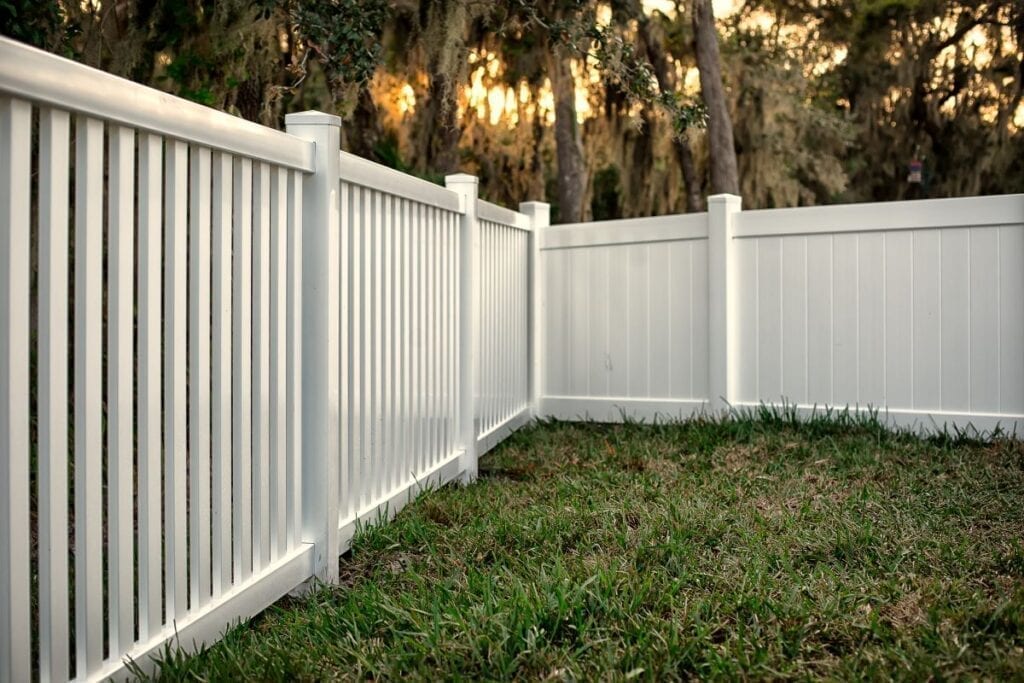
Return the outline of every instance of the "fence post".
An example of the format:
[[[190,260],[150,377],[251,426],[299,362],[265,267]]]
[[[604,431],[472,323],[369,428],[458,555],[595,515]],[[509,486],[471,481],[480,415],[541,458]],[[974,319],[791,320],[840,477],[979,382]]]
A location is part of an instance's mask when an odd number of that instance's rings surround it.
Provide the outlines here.
[[[728,410],[735,400],[735,380],[738,367],[737,350],[738,346],[736,317],[737,297],[734,234],[736,216],[741,210],[741,196],[722,194],[708,197],[708,319],[709,323],[708,368],[708,409],[715,414],[720,414]]]
[[[340,451],[339,420],[340,266],[339,243],[340,222],[339,203],[340,179],[340,117],[310,111],[286,115],[286,132],[314,143],[314,173],[304,175],[302,190],[302,354],[302,540],[315,545],[314,577],[326,582],[336,582],[338,578],[339,466]]]
[[[463,213],[460,232],[460,294],[459,341],[460,347],[459,368],[460,414],[461,438],[464,448],[460,463],[461,479],[463,483],[470,483],[477,478],[478,464],[476,410],[479,370],[479,351],[478,334],[480,297],[478,273],[479,269],[480,233],[477,215],[478,180],[474,175],[456,174],[445,177],[447,188],[459,194],[462,200]]]
[[[543,375],[544,315],[545,306],[540,256],[540,241],[541,231],[550,226],[550,204],[544,202],[530,201],[520,203],[519,211],[530,218],[531,225],[529,263],[529,290],[530,307],[528,332],[529,366],[529,390],[531,415],[534,419],[541,417],[541,408]]]

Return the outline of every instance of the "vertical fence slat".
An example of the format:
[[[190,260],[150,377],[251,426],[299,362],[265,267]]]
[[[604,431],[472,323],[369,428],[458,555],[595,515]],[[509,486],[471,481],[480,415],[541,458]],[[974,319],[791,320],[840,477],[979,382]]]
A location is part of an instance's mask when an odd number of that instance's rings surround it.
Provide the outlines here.
[[[485,315],[481,316],[488,334],[488,341],[486,349],[480,356],[480,361],[487,367],[481,371],[486,378],[484,386],[487,398],[488,412],[487,424],[481,426],[480,433],[484,433],[493,428],[497,421],[498,409],[497,387],[499,366],[497,349],[498,343],[496,327],[497,293],[496,255],[497,249],[497,227],[493,224],[487,223],[486,239],[483,263],[480,273],[480,282],[485,284],[487,297],[484,302]]]
[[[461,281],[460,274],[463,263],[462,252],[463,245],[461,239],[460,220],[458,215],[453,215],[453,233],[453,260],[452,291],[454,315],[453,320],[453,338],[452,351],[454,364],[453,409],[453,423],[454,437],[453,450],[459,448],[462,441],[465,430],[462,422],[461,393],[463,385],[462,378],[462,359],[463,355],[462,344],[461,318],[463,314],[462,307]]]
[[[137,413],[138,417],[139,565],[139,605],[140,639],[146,641],[159,633],[163,622],[162,601],[161,451],[161,363],[162,183],[163,140],[158,136],[142,132],[139,138],[138,214],[139,218],[139,291],[138,368],[139,376]]]
[[[392,319],[394,286],[393,281],[394,273],[392,265],[393,246],[392,229],[394,224],[393,197],[385,194],[382,198],[382,274],[381,278],[382,320],[382,337],[380,341],[382,357],[382,383],[381,387],[382,403],[380,440],[381,444],[381,454],[380,471],[382,496],[386,496],[391,492],[393,485],[392,474],[394,453],[391,438],[392,415],[391,411],[393,366],[392,361],[393,337]]]
[[[399,315],[401,294],[399,273],[400,263],[400,241],[399,232],[401,224],[401,199],[391,196],[391,225],[389,231],[391,246],[389,257],[391,274],[390,315],[390,339],[389,364],[391,369],[389,382],[390,390],[389,410],[390,422],[388,432],[391,444],[390,449],[390,462],[389,467],[392,493],[403,481],[401,475],[399,459],[401,455],[399,437],[400,415],[399,373],[401,369],[398,357],[402,340]]]
[[[393,316],[394,325],[393,329],[392,362],[394,366],[393,379],[393,424],[392,428],[393,440],[393,470],[394,486],[399,487],[406,483],[407,477],[404,471],[403,432],[404,425],[403,406],[403,384],[404,366],[402,362],[402,351],[406,341],[403,323],[403,300],[406,294],[403,285],[403,246],[402,232],[404,225],[404,212],[405,200],[396,196],[394,204],[393,245],[393,271],[394,275]]]
[[[31,674],[29,617],[30,613],[29,518],[29,306],[30,178],[31,106],[26,102],[3,96],[0,100],[0,332],[0,454],[0,502],[3,512],[0,522],[0,680],[29,680]]]
[[[232,435],[233,547],[234,581],[238,583],[248,579],[252,570],[252,491],[251,471],[252,365],[251,355],[252,331],[252,160],[241,158],[234,161],[234,191],[232,309],[233,343],[232,348]]]
[[[76,677],[83,677],[97,670],[103,658],[103,613],[102,442],[102,334],[103,166],[103,123],[80,115],[76,121],[75,276],[75,326],[74,359],[75,525]]]
[[[189,264],[189,382],[190,534],[190,603],[193,608],[206,606],[211,594],[211,497],[210,482],[211,372],[210,359],[211,307],[211,151],[207,148],[192,146],[190,158]]]
[[[288,469],[288,548],[297,547],[301,534],[301,477],[302,433],[301,429],[302,407],[301,375],[302,313],[301,309],[302,269],[302,174],[292,170],[289,177],[288,198],[287,251],[288,284],[287,303],[287,391]]]
[[[410,302],[412,295],[410,284],[410,270],[411,266],[410,251],[410,230],[411,202],[406,200],[401,202],[401,216],[399,236],[401,247],[401,261],[399,267],[401,299],[401,319],[402,323],[401,338],[401,386],[400,390],[401,400],[401,453],[400,473],[403,481],[410,481],[414,474],[411,465],[412,444],[410,439],[412,416],[410,409],[410,392],[411,388],[410,375],[410,351],[412,343],[410,316]]]
[[[352,397],[354,393],[352,359],[352,323],[353,315],[351,278],[354,266],[352,246],[355,240],[353,214],[353,187],[347,183],[340,183],[339,210],[341,231],[338,239],[339,261],[342,271],[339,275],[339,322],[340,326],[339,347],[339,465],[338,469],[339,511],[339,527],[350,518],[351,465],[354,439],[352,414],[353,406]]]
[[[530,237],[530,233],[524,233],[520,236],[518,253],[519,257],[519,268],[520,326],[519,341],[520,339],[518,386],[519,405],[524,409],[529,407],[528,388],[527,375],[528,377],[529,345],[532,338],[529,323],[529,311],[528,306],[530,265],[527,250]]]
[[[360,463],[365,403],[363,389],[364,373],[362,359],[362,329],[361,320],[364,283],[362,250],[364,227],[362,218],[363,206],[363,190],[358,186],[351,186],[351,208],[349,229],[351,234],[351,250],[348,259],[351,275],[350,307],[347,314],[348,330],[351,401],[349,408],[350,421],[349,426],[350,436],[348,440],[349,449],[347,465],[349,473],[349,483],[345,504],[347,520],[358,512],[359,504],[358,500],[360,483]]]
[[[451,364],[449,390],[449,422],[451,432],[449,450],[449,455],[453,454],[457,447],[459,435],[458,426],[458,367],[459,351],[458,324],[459,306],[458,283],[457,277],[459,260],[458,255],[458,219],[456,215],[449,213],[449,255],[450,263],[448,287],[449,291],[449,301],[452,313],[449,321],[450,335],[449,359]]]
[[[412,355],[411,361],[413,378],[412,399],[412,440],[413,448],[412,469],[418,473],[423,472],[422,449],[423,406],[422,401],[423,384],[422,376],[422,302],[424,293],[421,281],[422,261],[421,218],[423,205],[415,204],[412,208],[410,227],[410,238],[412,254],[411,281],[410,287],[413,294],[413,303],[411,316],[413,329],[411,337]]]
[[[271,179],[270,292],[270,454],[271,461],[270,480],[270,536],[271,558],[275,559],[284,553],[287,530],[286,434],[286,419],[285,350],[287,291],[287,264],[288,178],[286,169],[274,168]]]
[[[253,572],[257,572],[269,563],[270,510],[269,475],[270,450],[269,437],[269,289],[270,169],[267,163],[261,162],[254,165],[253,199],[253,309],[253,378],[252,382],[253,410],[253,457],[252,478],[253,500]]]
[[[107,404],[109,413],[107,423],[108,451],[108,536],[109,540],[108,583],[109,644],[112,655],[125,652],[134,640],[134,582],[133,417],[134,247],[135,137],[133,129],[113,126],[109,134],[108,239],[108,355]]]
[[[353,448],[350,455],[352,476],[350,494],[352,515],[358,514],[362,507],[362,496],[367,485],[366,466],[366,452],[369,442],[368,434],[370,414],[369,397],[369,360],[368,355],[370,271],[368,267],[367,252],[369,248],[370,226],[367,216],[369,191],[354,185],[353,190],[353,217],[354,245],[352,258],[353,270],[353,329],[352,340],[354,345],[353,382],[356,390],[353,400],[353,409],[355,417],[353,428]]]
[[[429,468],[433,463],[432,437],[433,429],[433,417],[431,397],[433,389],[432,380],[432,328],[431,324],[432,302],[430,287],[432,248],[432,215],[430,207],[424,207],[421,216],[420,236],[422,249],[421,258],[421,282],[423,302],[421,339],[423,366],[422,370],[423,382],[422,386],[423,398],[423,469]]]
[[[211,592],[214,599],[219,598],[231,586],[231,481],[232,467],[231,444],[231,415],[232,283],[231,279],[232,227],[232,156],[226,153],[214,152],[212,158],[212,271],[211,294],[212,318],[212,350],[211,445],[212,489],[211,513],[212,523],[212,581]]]
[[[440,370],[439,383],[439,421],[441,434],[439,450],[442,458],[447,457],[448,422],[447,399],[448,387],[447,383],[449,342],[447,336],[447,326],[448,308],[447,289],[445,285],[448,265],[447,256],[447,212],[439,211],[438,216],[437,234],[439,258],[438,279],[438,297],[440,308],[439,324],[440,343],[438,349]]]
[[[499,305],[498,292],[499,273],[498,268],[499,231],[496,224],[488,223],[488,239],[486,253],[486,264],[480,274],[480,281],[487,283],[488,300],[485,306],[487,313],[486,328],[490,334],[487,352],[481,356],[481,361],[487,365],[488,381],[486,387],[489,403],[489,419],[486,428],[480,429],[481,433],[488,431],[497,424],[500,410],[500,405],[498,393],[500,374],[500,341],[498,331],[499,318],[497,313]]]
[[[436,449],[438,463],[446,456],[445,443],[445,430],[447,414],[445,408],[445,383],[446,363],[445,318],[446,314],[444,280],[445,259],[444,254],[445,245],[444,234],[445,212],[439,209],[435,213],[435,227],[434,231],[435,253],[434,294],[436,302],[436,335],[436,375],[437,395],[435,400],[437,417]]]
[[[39,428],[39,480],[38,499],[39,539],[39,596],[40,680],[63,680],[69,677],[68,490],[67,471],[68,457],[68,336],[69,168],[70,125],[68,113],[51,108],[40,111],[39,188]]]
[[[186,428],[187,415],[186,380],[187,274],[187,178],[188,145],[182,141],[168,140],[166,144],[164,207],[165,211],[164,328],[164,428],[165,554],[165,587],[168,621],[185,613],[187,609],[187,520],[186,495],[187,457]]]
[[[437,423],[436,396],[437,389],[436,374],[436,364],[438,347],[436,336],[436,293],[435,289],[437,233],[436,228],[436,209],[428,206],[427,213],[425,241],[426,252],[424,261],[426,274],[425,288],[427,307],[427,317],[426,321],[427,335],[426,349],[427,355],[427,378],[426,382],[428,426],[427,433],[427,446],[428,466],[433,466],[437,461],[437,450],[436,445]]]
[[[364,504],[369,504],[379,498],[381,494],[382,474],[380,465],[381,443],[382,385],[382,297],[381,293],[382,281],[382,198],[380,192],[375,191],[371,193],[373,199],[371,220],[372,226],[372,250],[369,255],[372,263],[372,336],[368,346],[372,354],[370,405],[372,417],[371,423],[369,478],[367,489],[368,494]]]
[[[501,384],[503,368],[501,329],[502,317],[498,313],[501,303],[501,280],[502,276],[501,259],[501,249],[502,231],[499,225],[492,223],[491,232],[491,241],[489,253],[489,265],[482,277],[489,280],[491,301],[488,307],[490,314],[490,327],[492,334],[492,342],[490,352],[490,357],[486,361],[491,368],[491,380],[490,393],[492,404],[492,411],[490,429],[494,428],[499,422],[502,413],[501,394]]]
[[[373,457],[374,437],[374,425],[376,418],[375,385],[375,350],[376,338],[374,334],[375,316],[375,268],[373,256],[377,251],[375,240],[376,228],[374,216],[380,213],[374,210],[375,192],[368,190],[364,193],[363,218],[364,223],[363,256],[363,309],[361,313],[363,329],[362,361],[364,374],[364,389],[362,410],[364,415],[363,434],[359,456],[360,460],[361,475],[358,485],[358,493],[360,498],[359,511],[363,510],[371,497],[375,486]]]
[[[505,372],[503,387],[503,393],[505,409],[503,420],[512,417],[514,391],[513,378],[513,366],[515,333],[514,322],[516,318],[515,313],[515,294],[513,288],[512,256],[513,240],[513,229],[505,227],[503,231],[505,236],[503,248],[502,260],[504,271],[503,283],[505,287],[504,307],[509,311],[503,322],[505,333],[505,343],[503,365]]]
[[[487,321],[486,325],[490,335],[487,352],[481,356],[481,361],[487,365],[488,381],[486,386],[489,403],[489,421],[485,428],[481,428],[481,433],[488,431],[497,424],[500,410],[500,403],[498,393],[500,373],[500,341],[498,331],[499,319],[497,313],[499,301],[498,296],[499,273],[498,268],[499,229],[496,225],[489,223],[486,256],[486,264],[480,273],[480,282],[487,282],[488,300],[485,306],[487,313]]]

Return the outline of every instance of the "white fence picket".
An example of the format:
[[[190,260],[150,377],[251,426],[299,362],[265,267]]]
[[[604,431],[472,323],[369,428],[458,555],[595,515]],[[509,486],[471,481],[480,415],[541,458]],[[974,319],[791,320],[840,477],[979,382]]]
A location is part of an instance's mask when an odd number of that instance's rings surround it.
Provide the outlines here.
[[[167,140],[165,144],[164,205],[164,367],[163,378],[164,400],[164,510],[165,604],[169,621],[184,615],[188,611],[187,552],[187,398],[186,394],[187,270],[188,144],[182,141]]]
[[[102,205],[103,153],[103,122],[80,115],[76,120],[75,273],[74,304],[75,328],[74,351],[74,470],[75,534],[76,676],[83,677],[99,670],[103,657],[104,611],[103,596],[102,457],[102,303],[103,209]]]
[[[286,426],[285,336],[287,285],[287,226],[288,178],[286,169],[277,168],[271,178],[270,206],[271,218],[269,251],[270,265],[269,280],[270,286],[269,319],[269,435],[270,457],[269,484],[270,488],[269,515],[270,559],[275,561],[284,554],[287,537]]]
[[[190,488],[189,514],[190,604],[193,609],[206,607],[212,594],[211,521],[211,309],[211,198],[212,180],[211,153],[208,148],[192,146],[190,151],[189,272],[188,302],[189,310],[189,362],[189,444],[188,448]]]
[[[29,353],[30,173],[31,107],[27,102],[9,97],[0,97],[0,260],[0,418],[0,498],[4,513],[0,518],[0,678],[11,680],[28,680],[31,673],[30,621],[29,502]]]
[[[114,653],[124,651],[135,641],[134,618],[134,521],[133,410],[134,255],[135,135],[132,129],[116,125],[109,131],[108,248],[107,381],[107,423],[108,579],[108,616],[110,649]]]
[[[252,513],[252,356],[252,188],[252,162],[247,158],[236,159],[233,176],[234,194],[232,305],[232,401],[232,449],[233,471],[232,488],[233,512],[232,516],[234,583],[242,583],[251,576],[253,564]]]
[[[270,319],[270,191],[271,187],[269,164],[259,163],[254,166],[253,183],[253,253],[252,276],[253,280],[252,359],[253,366],[252,395],[253,436],[252,447],[252,495],[253,509],[252,520],[253,572],[258,573],[270,563]]]
[[[162,198],[163,140],[157,135],[142,133],[139,137],[138,199],[139,231],[139,296],[138,364],[139,372],[138,399],[138,435],[139,551],[138,558],[140,639],[145,641],[156,636],[161,630],[163,622],[162,597],[163,593],[162,570],[163,537],[161,520],[162,442],[161,409],[161,348]]]
[[[68,427],[67,416],[68,394],[68,320],[69,182],[70,117],[66,112],[48,108],[40,111],[39,272],[39,457],[39,594],[40,680],[64,680],[70,675],[69,641],[68,524]]]
[[[211,452],[212,486],[211,516],[212,524],[212,597],[215,601],[232,585],[232,493],[232,355],[232,233],[233,161],[230,155],[215,151],[212,156],[211,279],[212,337],[211,382]]]

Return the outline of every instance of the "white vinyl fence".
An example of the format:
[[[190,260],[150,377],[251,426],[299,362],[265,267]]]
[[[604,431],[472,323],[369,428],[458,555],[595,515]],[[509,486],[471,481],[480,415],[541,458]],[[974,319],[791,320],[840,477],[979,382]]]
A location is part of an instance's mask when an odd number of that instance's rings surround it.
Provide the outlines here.
[[[0,667],[0,681],[120,678],[132,659],[146,669],[168,641],[187,650],[216,641],[228,627],[314,579],[337,581],[339,560],[360,523],[386,520],[424,488],[476,477],[478,457],[536,415],[601,419],[678,417],[764,402],[883,409],[898,423],[1019,428],[1024,424],[1024,196],[741,212],[738,197],[711,197],[709,213],[550,228],[548,205],[527,201],[516,212],[479,200],[476,177],[454,174],[442,188],[340,151],[340,120],[314,111],[287,116],[287,133],[274,131],[0,38]]]
[[[531,398],[529,388],[529,310],[530,302],[529,269],[531,220],[528,216],[479,200],[476,213],[480,224],[480,273],[479,332],[477,428],[480,454],[485,452],[506,435],[528,421],[531,416]]]
[[[288,134],[274,131],[0,38],[0,501],[0,681],[92,679],[122,676],[129,659],[147,667],[168,640],[188,649],[215,641],[231,623],[249,617],[313,577],[332,582],[358,524],[388,518],[424,487],[475,477],[478,446],[477,419],[495,421],[482,449],[491,447],[528,417],[528,298],[530,217],[479,201],[488,223],[476,220],[476,178],[453,175],[446,189],[341,152],[338,117],[312,112],[288,116]],[[489,395],[474,392],[476,367]]]
[[[540,233],[544,317],[540,414],[568,419],[679,418],[707,409],[787,404],[806,414],[827,407],[877,411],[890,423],[927,429],[962,428],[1024,430],[1024,195],[741,212],[738,197],[711,197],[708,213],[554,227]]]

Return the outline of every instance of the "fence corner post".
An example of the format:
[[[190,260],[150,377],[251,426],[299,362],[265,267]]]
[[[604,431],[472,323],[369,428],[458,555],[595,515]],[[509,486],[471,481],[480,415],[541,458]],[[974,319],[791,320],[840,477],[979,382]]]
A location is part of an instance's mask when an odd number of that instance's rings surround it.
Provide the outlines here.
[[[480,231],[477,217],[478,177],[466,174],[454,174],[445,177],[445,186],[460,195],[463,209],[460,232],[459,350],[459,383],[460,401],[459,410],[460,438],[463,444],[463,452],[460,462],[461,481],[468,484],[476,480],[478,472],[478,457],[476,420],[479,370],[479,349],[478,336],[480,297],[479,286],[479,274]]]
[[[529,365],[529,388],[531,417],[535,419],[542,417],[541,406],[543,395],[543,375],[544,313],[545,307],[540,256],[540,243],[541,231],[550,226],[550,204],[545,202],[530,201],[520,203],[519,211],[530,218],[531,226],[529,264],[529,288],[530,308],[528,333]]]
[[[727,412],[736,399],[736,379],[738,368],[738,346],[736,317],[737,305],[737,296],[734,236],[736,218],[741,209],[741,197],[728,194],[721,194],[708,197],[708,335],[708,408],[715,416]]]
[[[340,454],[339,421],[340,265],[339,241],[340,225],[339,201],[340,181],[340,117],[308,110],[286,116],[286,129],[289,134],[314,142],[314,173],[304,175],[302,186],[303,239],[302,244],[302,436],[302,541],[314,544],[314,577],[332,584],[338,581],[339,463]]]

